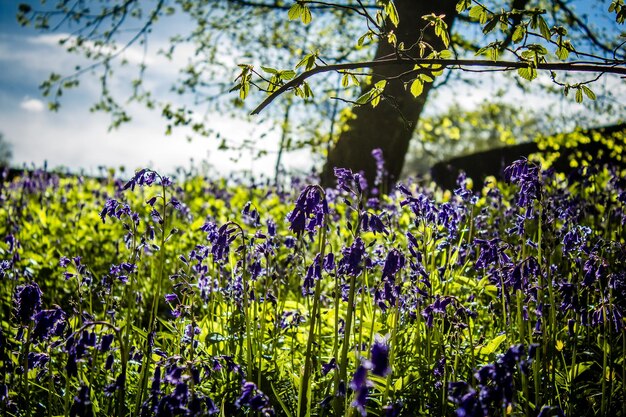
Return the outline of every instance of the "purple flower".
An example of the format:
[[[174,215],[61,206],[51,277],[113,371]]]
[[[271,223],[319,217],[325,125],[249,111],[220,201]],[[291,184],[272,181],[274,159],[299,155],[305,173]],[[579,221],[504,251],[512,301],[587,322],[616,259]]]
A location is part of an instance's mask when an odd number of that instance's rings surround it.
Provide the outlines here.
[[[343,273],[356,276],[359,275],[362,270],[362,262],[365,251],[365,246],[360,237],[357,237],[352,245],[342,250],[343,257],[340,262],[339,266],[339,270]]]
[[[389,279],[393,280],[396,274],[404,267],[405,263],[405,257],[398,249],[394,248],[388,253],[383,269],[382,278],[385,279]]]
[[[65,328],[66,320],[66,313],[58,307],[54,309],[48,310],[41,310],[34,315],[35,326],[33,330],[33,339],[36,341],[41,341],[46,340],[52,336],[60,336]]]
[[[305,231],[314,232],[316,228],[322,226],[325,218],[329,211],[327,201],[323,192],[319,186],[307,186],[302,192],[296,201],[294,210],[287,215],[287,220],[290,224],[289,229],[298,235]]]
[[[374,214],[365,212],[361,217],[361,226],[363,231],[370,231],[374,233],[374,234],[379,233],[387,234],[388,232],[384,224],[379,216]]]
[[[529,208],[533,200],[540,200],[541,184],[539,174],[539,168],[535,165],[526,160],[522,159],[514,162],[504,170],[504,176],[506,180],[519,186],[519,190],[516,197],[516,203],[521,207]]]
[[[32,283],[19,286],[16,289],[16,293],[14,298],[15,314],[21,325],[27,325],[33,318],[36,313],[40,310],[42,302],[41,301],[42,293],[39,287],[36,283]]]
[[[70,412],[70,417],[90,417],[94,416],[92,403],[90,399],[89,388],[86,386],[82,385],[79,390],[77,395],[74,397],[74,401],[71,407]]]
[[[49,359],[50,359],[48,355],[44,353],[40,353],[30,352],[28,355],[28,369],[41,368],[42,368],[48,363]]]
[[[467,383],[463,381],[458,382],[450,382],[448,388],[450,400],[457,405],[456,414],[457,417],[484,417],[487,415],[483,409],[478,397],[478,393]]]
[[[354,407],[358,410],[363,417],[367,415],[365,407],[367,400],[370,383],[367,378],[368,370],[367,363],[361,363],[355,372],[349,386],[354,392],[354,399],[351,404]]]
[[[62,256],[61,257],[59,261],[59,266],[63,267],[61,268],[65,268],[69,265],[70,261],[68,257]]]
[[[242,388],[242,392],[240,396],[235,402],[235,406],[239,408],[244,407],[249,407],[251,411],[259,411],[265,416],[274,416],[274,411],[269,401],[269,398],[261,391],[257,387],[253,382],[248,382],[244,381]]]
[[[389,347],[387,338],[376,335],[374,342],[371,349],[371,356],[370,360],[371,366],[371,370],[372,374],[384,377],[391,373],[391,368],[389,362]]]
[[[476,268],[486,268],[492,265],[506,265],[510,263],[510,257],[504,252],[507,247],[499,243],[503,241],[497,237],[490,240],[485,240],[476,238],[474,241],[480,248],[480,254],[475,265]]]
[[[335,269],[335,259],[334,254],[331,252],[325,256],[323,264],[323,269],[328,273],[333,273]]]
[[[385,163],[382,150],[379,148],[375,148],[377,149],[372,150],[371,154],[374,159],[376,163],[376,175],[374,183],[374,186],[378,186],[381,185],[386,174],[385,167]]]
[[[324,376],[328,374],[331,370],[333,370],[337,369],[336,359],[333,357],[328,363],[322,364],[322,375]]]
[[[114,338],[114,334],[106,334],[101,337],[101,338],[99,350],[102,352],[106,352],[109,351]]]
[[[302,295],[305,296],[310,295],[314,292],[312,290],[315,284],[315,281],[321,279],[321,270],[320,265],[321,261],[319,252],[307,269],[306,275],[302,285]]]

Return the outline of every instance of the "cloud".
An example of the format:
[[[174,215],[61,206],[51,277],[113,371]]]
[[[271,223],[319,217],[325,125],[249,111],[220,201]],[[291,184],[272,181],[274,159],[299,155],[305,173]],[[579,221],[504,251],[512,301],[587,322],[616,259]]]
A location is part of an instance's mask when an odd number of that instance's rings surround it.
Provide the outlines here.
[[[25,97],[21,102],[20,105],[21,108],[29,112],[41,112],[45,110],[45,105],[42,101],[38,99]]]

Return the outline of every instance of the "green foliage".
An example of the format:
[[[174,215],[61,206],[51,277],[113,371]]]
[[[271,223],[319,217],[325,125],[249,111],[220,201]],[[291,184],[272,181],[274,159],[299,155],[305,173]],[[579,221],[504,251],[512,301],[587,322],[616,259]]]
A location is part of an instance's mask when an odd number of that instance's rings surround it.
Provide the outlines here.
[[[623,307],[622,284],[625,206],[615,195],[622,186],[610,170],[588,170],[583,182],[571,182],[563,175],[537,176],[538,192],[525,207],[518,199],[527,189],[493,182],[482,188],[464,183],[464,197],[410,183],[407,188],[366,204],[353,183],[331,193],[309,185],[328,206],[321,225],[297,234],[284,219],[300,207],[298,187],[280,193],[265,187],[230,184],[190,175],[176,184],[128,185],[114,178],[62,178],[40,171],[15,179],[0,190],[4,203],[0,208],[0,251],[3,278],[0,293],[3,376],[8,395],[0,403],[4,410],[56,415],[72,414],[81,403],[77,392],[88,386],[87,398],[96,416],[155,414],[155,403],[168,408],[165,398],[187,405],[193,398],[214,400],[224,416],[246,416],[254,411],[243,395],[244,382],[253,382],[265,395],[254,398],[284,416],[354,415],[361,400],[368,415],[384,414],[386,407],[401,407],[400,415],[452,415],[461,404],[452,400],[457,395],[448,383],[462,381],[477,387],[476,371],[500,370],[511,346],[525,346],[522,358],[507,369],[505,381],[512,395],[485,404],[493,414],[508,408],[510,415],[527,415],[536,407],[558,407],[572,415],[619,415],[623,410],[624,325],[611,315]],[[15,297],[21,285],[36,282],[43,292],[42,309],[62,308],[68,314],[65,329],[43,340],[33,337],[34,319],[17,320],[21,306]],[[361,365],[367,370],[365,401],[349,384],[346,397],[335,397],[343,380],[351,381]],[[333,253],[336,267],[320,266],[320,276],[313,281],[314,294],[302,293],[308,272],[329,253]],[[373,358],[373,345],[384,343],[391,373],[377,371],[362,358]],[[348,249],[361,238],[364,254],[355,265],[359,273],[347,274],[341,265],[354,260]],[[387,263],[392,249],[406,258],[395,273]],[[502,387],[491,381],[481,388],[499,395]],[[366,225],[377,218],[387,230],[378,231]],[[508,230],[522,219],[524,229],[516,234]],[[28,369],[29,357],[47,360]],[[334,357],[336,365],[326,373],[321,370]],[[563,238],[567,233],[580,233],[579,241]],[[109,349],[102,348],[104,336],[113,338]],[[215,249],[227,244],[231,249],[223,256]],[[136,265],[121,275],[119,266]],[[121,204],[111,212],[110,198]],[[227,233],[226,242],[214,234]],[[330,397],[328,409],[319,405]],[[536,344],[533,356],[526,350]]]
[[[549,128],[549,121],[526,109],[498,101],[483,103],[473,109],[465,109],[461,103],[455,103],[440,114],[422,118],[416,130],[417,141],[413,145],[409,153],[406,172],[411,173],[419,172],[424,173],[437,162],[442,161],[455,157],[482,151],[492,148],[532,141],[543,132]]]

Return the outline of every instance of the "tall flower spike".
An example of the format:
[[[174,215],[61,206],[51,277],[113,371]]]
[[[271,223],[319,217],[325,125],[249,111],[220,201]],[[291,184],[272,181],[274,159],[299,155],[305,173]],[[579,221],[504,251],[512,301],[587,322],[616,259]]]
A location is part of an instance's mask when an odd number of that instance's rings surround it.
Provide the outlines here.
[[[314,232],[317,227],[322,227],[325,216],[329,213],[326,197],[319,186],[312,185],[305,188],[296,201],[294,210],[287,215],[287,220],[290,224],[288,228],[298,235],[305,231]]]
[[[30,284],[27,284],[17,287],[14,300],[15,310],[15,314],[17,318],[22,325],[27,325],[35,315],[40,310],[42,293],[39,287],[35,282]]]

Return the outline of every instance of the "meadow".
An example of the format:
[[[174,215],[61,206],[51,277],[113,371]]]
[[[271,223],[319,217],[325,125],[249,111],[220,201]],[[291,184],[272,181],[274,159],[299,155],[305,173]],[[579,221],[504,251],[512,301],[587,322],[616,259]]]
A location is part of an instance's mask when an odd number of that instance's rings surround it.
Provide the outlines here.
[[[407,180],[385,194],[349,170],[337,169],[338,188],[322,189],[311,179],[294,179],[283,191],[262,182],[235,183],[180,172],[175,180],[146,169],[130,174],[113,173],[106,179],[63,177],[40,170],[1,183],[0,196],[0,307],[0,414],[10,416],[438,416],[626,416],[626,228],[626,180],[612,167],[581,166],[568,176],[521,159],[505,170],[506,181],[475,184],[461,176],[456,191],[444,191],[422,180]]]

